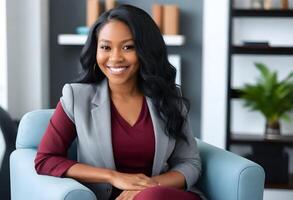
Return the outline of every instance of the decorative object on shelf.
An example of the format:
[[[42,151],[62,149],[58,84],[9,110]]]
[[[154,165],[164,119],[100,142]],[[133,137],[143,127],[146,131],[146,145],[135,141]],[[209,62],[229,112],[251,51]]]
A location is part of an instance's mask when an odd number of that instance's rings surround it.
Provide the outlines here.
[[[289,120],[288,112],[293,109],[293,71],[287,77],[280,81],[279,82],[277,72],[269,70],[267,66],[261,63],[255,63],[255,65],[261,74],[256,84],[247,84],[242,88],[240,90],[240,96],[245,102],[244,106],[248,107],[252,110],[261,112],[264,116],[266,118],[265,135],[268,139],[277,135],[281,134],[280,127],[280,119]]]
[[[265,10],[269,10],[272,9],[272,0],[264,0],[263,3],[263,7]]]
[[[80,26],[76,28],[76,33],[82,35],[87,35],[89,31],[90,28],[86,26]]]
[[[152,15],[153,19],[157,25],[161,32],[162,32],[163,20],[163,5],[159,4],[153,4],[152,7]]]
[[[269,41],[243,41],[243,46],[248,47],[269,47],[270,45],[269,46]]]
[[[287,10],[289,7],[289,1],[287,0],[281,0],[281,9],[283,10]]]
[[[86,5],[87,3],[86,8],[86,23],[87,27],[91,27],[97,19],[99,15],[100,9],[99,0],[87,0]]]
[[[167,4],[163,6],[163,33],[167,35],[175,35],[179,34],[179,7],[176,5],[171,4]]]
[[[263,6],[263,0],[251,0],[251,8],[254,9],[262,9],[263,8],[262,4]]]
[[[115,7],[116,5],[116,1],[114,0],[105,0],[105,10],[107,11]]]

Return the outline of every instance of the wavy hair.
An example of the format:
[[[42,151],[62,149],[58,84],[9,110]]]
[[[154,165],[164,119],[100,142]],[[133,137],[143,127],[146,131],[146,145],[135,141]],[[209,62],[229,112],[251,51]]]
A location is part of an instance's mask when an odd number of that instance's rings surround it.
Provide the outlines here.
[[[86,42],[82,50],[80,60],[82,67],[81,76],[78,82],[81,83],[100,83],[105,77],[105,76],[97,65],[96,59],[98,35],[102,27],[110,21],[115,20],[121,21],[127,25],[131,31],[134,42],[135,48],[137,52],[140,65],[138,75],[138,86],[144,95],[150,97],[160,117],[165,123],[165,133],[170,136],[176,139],[180,138],[187,141],[186,136],[183,131],[189,108],[189,102],[181,95],[180,91],[175,83],[176,71],[175,67],[168,62],[167,49],[165,43],[158,27],[149,15],[141,9],[130,5],[121,5],[104,13],[103,13],[91,28]]]

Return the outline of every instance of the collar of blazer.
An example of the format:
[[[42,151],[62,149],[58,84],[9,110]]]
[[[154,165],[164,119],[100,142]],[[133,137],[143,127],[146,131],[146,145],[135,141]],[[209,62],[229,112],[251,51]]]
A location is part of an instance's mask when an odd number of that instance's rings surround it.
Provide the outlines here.
[[[99,149],[102,153],[103,158],[106,167],[112,169],[116,169],[113,154],[111,135],[111,119],[109,90],[108,86],[108,82],[106,79],[97,86],[96,92],[91,102],[94,105],[91,111],[94,122],[95,133],[100,142],[97,144]],[[169,142],[169,137],[164,132],[165,125],[158,115],[156,110],[150,98],[146,96],[147,103],[150,113],[154,129],[155,137],[155,153],[152,172],[152,175],[159,175],[163,167],[166,160],[166,155]]]

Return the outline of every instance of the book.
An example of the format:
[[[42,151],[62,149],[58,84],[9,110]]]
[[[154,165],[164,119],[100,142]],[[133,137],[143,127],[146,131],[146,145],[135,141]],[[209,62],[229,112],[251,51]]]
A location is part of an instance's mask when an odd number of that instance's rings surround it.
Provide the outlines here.
[[[86,25],[87,27],[91,27],[95,22],[98,19],[100,7],[99,4],[99,0],[87,0],[86,11]]]
[[[105,10],[107,11],[115,7],[116,5],[116,1],[114,0],[105,0]]]
[[[281,9],[285,10],[289,9],[289,1],[287,0],[281,0]]]
[[[153,19],[157,25],[161,32],[162,32],[163,20],[163,6],[159,4],[153,4],[152,7],[152,15]]]
[[[177,5],[174,5],[170,4],[168,5],[164,5],[163,8],[163,33],[167,35],[175,35],[179,34],[179,9]]]

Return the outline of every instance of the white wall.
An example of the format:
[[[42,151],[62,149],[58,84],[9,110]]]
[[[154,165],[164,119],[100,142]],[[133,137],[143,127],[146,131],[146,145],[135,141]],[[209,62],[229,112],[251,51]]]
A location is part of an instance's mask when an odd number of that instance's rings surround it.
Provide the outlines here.
[[[28,0],[24,1],[10,0],[7,3],[7,32],[8,48],[7,52],[8,58],[8,110],[13,119],[20,119],[23,114],[32,110],[42,108],[48,106],[48,30],[48,0]]]
[[[5,109],[7,108],[7,42],[6,19],[6,1],[1,1],[0,4],[0,42],[1,46],[0,51],[0,106]]]
[[[202,125],[201,138],[205,141],[221,148],[225,148],[226,134],[226,100],[227,74],[228,30],[228,21],[229,1],[227,0],[216,1],[212,0],[204,0],[203,35],[203,47],[202,84],[202,119],[201,117]]]
[[[7,45],[6,34],[6,1],[0,1],[0,45],[1,43],[0,52],[0,106],[5,109],[7,108],[7,48],[6,43]],[[4,141],[4,139],[0,128],[0,171],[1,169],[1,164],[3,159],[4,151],[6,147]]]

